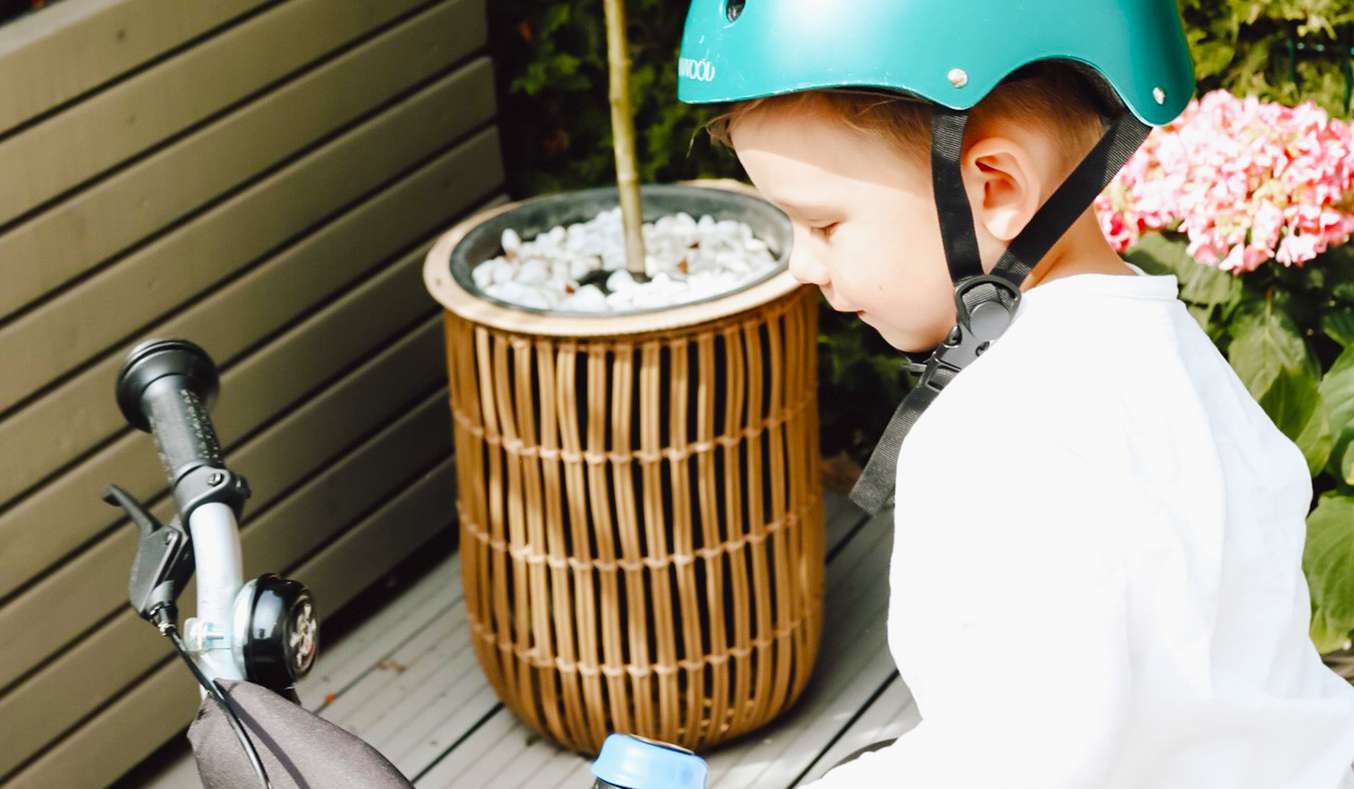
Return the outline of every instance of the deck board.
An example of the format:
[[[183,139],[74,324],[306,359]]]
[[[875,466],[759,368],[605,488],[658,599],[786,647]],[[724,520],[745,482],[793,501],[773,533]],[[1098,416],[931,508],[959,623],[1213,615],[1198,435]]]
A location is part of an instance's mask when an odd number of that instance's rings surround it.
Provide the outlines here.
[[[447,561],[439,564],[391,603],[387,605],[335,645],[321,644],[321,655],[314,670],[298,687],[298,694],[306,708],[318,711],[327,705],[330,693],[336,697],[357,682],[386,656],[416,635],[449,604],[447,591],[459,583],[459,564],[455,561]]]
[[[326,645],[316,669],[298,688],[304,705],[371,742],[421,789],[452,786],[502,789],[546,787],[577,789],[590,785],[589,761],[546,740],[518,721],[498,700],[476,663],[461,597],[459,557],[454,554],[334,645]],[[887,569],[891,540],[891,511],[869,520],[841,496],[829,495],[824,499],[828,556],[825,628],[814,678],[795,707],[768,727],[707,754],[713,787],[790,787],[818,777],[840,759],[864,745],[902,733],[917,722],[916,708],[904,683],[897,677],[885,644],[884,619],[887,603]],[[188,755],[145,786],[161,789],[199,786]]]
[[[819,757],[804,778],[809,781],[818,779],[832,767],[860,749],[879,742],[901,736],[920,723],[920,716],[915,700],[904,682],[894,673],[886,682],[882,691],[862,712],[857,720]]]

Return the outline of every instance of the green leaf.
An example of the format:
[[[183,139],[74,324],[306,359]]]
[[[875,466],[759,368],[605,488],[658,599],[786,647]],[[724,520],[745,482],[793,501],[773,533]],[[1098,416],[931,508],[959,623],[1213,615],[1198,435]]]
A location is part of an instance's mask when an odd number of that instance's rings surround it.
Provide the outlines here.
[[[1337,299],[1354,305],[1354,244],[1343,245],[1330,247],[1316,260],[1309,264],[1325,273],[1325,277],[1331,288],[1332,295]]]
[[[559,53],[552,58],[551,65],[553,72],[552,76],[555,78],[562,76],[569,76],[576,73],[581,62],[579,58],[573,55],[566,53]]]
[[[1216,75],[1224,71],[1234,58],[1236,52],[1235,47],[1228,42],[1222,41],[1209,41],[1198,46],[1193,49],[1197,75],[1201,79]]]
[[[549,7],[539,23],[536,35],[543,39],[548,38],[570,21],[571,9],[569,3],[555,3]]]
[[[1218,339],[1215,337],[1210,324],[1212,309],[1208,307],[1196,305],[1186,305],[1186,310],[1195,320],[1202,330],[1204,330],[1215,343]]]
[[[1146,233],[1125,253],[1124,257],[1150,274],[1159,275],[1175,275],[1183,281],[1186,271],[1199,264],[1186,253],[1187,244],[1182,238],[1174,237],[1169,238],[1160,233]]]
[[[1322,379],[1320,386],[1320,392],[1328,418],[1333,441],[1330,459],[1330,472],[1348,484],[1354,484],[1354,347],[1345,349]]]
[[[1303,567],[1315,607],[1311,635],[1319,651],[1326,652],[1342,647],[1354,625],[1354,496],[1328,494],[1322,497],[1317,507],[1307,518],[1307,538],[1303,558]]]
[[[1318,394],[1318,402],[1302,430],[1294,440],[1303,453],[1309,468],[1309,474],[1314,477],[1319,475],[1328,462],[1333,448],[1334,438],[1330,425],[1328,410]]]
[[[1321,327],[1326,335],[1348,349],[1354,341],[1354,307],[1337,307],[1327,312],[1322,318]]]
[[[1349,630],[1343,630],[1329,620],[1324,611],[1318,610],[1312,613],[1309,635],[1311,640],[1321,655],[1349,648],[1351,643]]]
[[[1312,450],[1314,455],[1319,448],[1321,426],[1309,427],[1309,423],[1318,416],[1320,403],[1319,378],[1305,369],[1295,369],[1284,367],[1259,402],[1274,423],[1282,432],[1301,446],[1301,438],[1309,429],[1317,431],[1317,435],[1309,436],[1308,440],[1314,443]]]
[[[1291,317],[1271,299],[1263,302],[1242,313],[1233,329],[1233,341],[1229,349],[1229,358],[1238,376],[1280,429],[1291,438],[1297,438],[1303,433],[1319,402],[1319,366]]]
[[[1188,301],[1210,306],[1226,303],[1240,293],[1242,286],[1240,279],[1234,275],[1197,262],[1188,269],[1182,282],[1181,297]]]

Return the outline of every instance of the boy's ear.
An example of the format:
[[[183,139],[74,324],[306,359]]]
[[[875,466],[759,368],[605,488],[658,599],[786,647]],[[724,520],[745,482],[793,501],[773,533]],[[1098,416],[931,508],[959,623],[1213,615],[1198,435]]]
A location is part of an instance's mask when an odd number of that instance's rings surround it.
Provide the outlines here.
[[[963,171],[973,210],[975,223],[986,230],[996,240],[1007,243],[1016,237],[1038,210],[1044,185],[1030,151],[1009,138],[993,136],[979,140],[965,153]]]

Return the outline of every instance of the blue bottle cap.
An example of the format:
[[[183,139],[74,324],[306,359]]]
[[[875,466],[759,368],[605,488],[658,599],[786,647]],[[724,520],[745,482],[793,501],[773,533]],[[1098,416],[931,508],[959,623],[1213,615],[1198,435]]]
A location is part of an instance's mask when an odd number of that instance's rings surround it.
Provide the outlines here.
[[[606,740],[592,768],[594,775],[602,781],[626,789],[705,789],[707,770],[704,760],[695,754],[679,747],[624,734],[611,734]]]

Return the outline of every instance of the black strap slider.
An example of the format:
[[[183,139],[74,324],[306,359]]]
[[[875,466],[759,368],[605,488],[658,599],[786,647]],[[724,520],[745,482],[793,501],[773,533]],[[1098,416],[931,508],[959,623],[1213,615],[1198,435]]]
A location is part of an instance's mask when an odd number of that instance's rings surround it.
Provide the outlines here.
[[[938,394],[951,382],[961,369],[945,361],[942,354],[938,352],[932,358],[923,374],[918,382],[918,386],[929,388]]]

